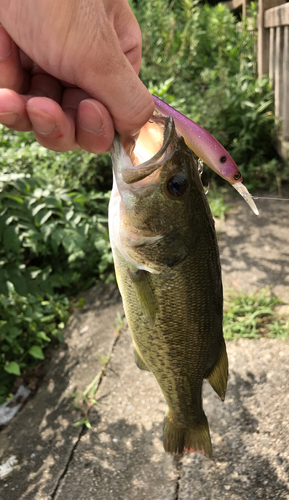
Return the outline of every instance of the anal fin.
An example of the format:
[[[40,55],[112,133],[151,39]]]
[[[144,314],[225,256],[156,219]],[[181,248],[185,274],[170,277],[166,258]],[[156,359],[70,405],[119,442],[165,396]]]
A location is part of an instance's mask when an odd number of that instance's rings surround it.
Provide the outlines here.
[[[222,343],[220,347],[218,357],[215,364],[212,369],[208,376],[205,377],[219,397],[224,401],[225,397],[226,387],[227,389],[228,369],[228,360],[225,342],[222,338]]]
[[[144,314],[152,327],[154,327],[156,314],[156,303],[153,291],[150,284],[147,276],[147,272],[143,270],[139,270],[135,272],[128,270],[128,272],[134,287],[136,295],[141,307],[141,309]]]

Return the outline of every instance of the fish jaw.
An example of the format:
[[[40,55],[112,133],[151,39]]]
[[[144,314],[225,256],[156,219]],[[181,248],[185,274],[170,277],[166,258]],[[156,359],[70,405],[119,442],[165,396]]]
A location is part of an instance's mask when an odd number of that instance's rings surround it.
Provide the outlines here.
[[[152,244],[159,240],[164,236],[160,235],[144,235],[131,225],[126,222],[127,216],[123,198],[120,194],[117,182],[116,183],[115,174],[113,174],[113,186],[109,206],[109,232],[112,251],[115,258],[116,249],[127,262],[128,267],[131,271],[144,270],[152,273],[159,272],[163,269],[158,269],[142,264],[134,258],[129,250],[135,247],[146,244]]]

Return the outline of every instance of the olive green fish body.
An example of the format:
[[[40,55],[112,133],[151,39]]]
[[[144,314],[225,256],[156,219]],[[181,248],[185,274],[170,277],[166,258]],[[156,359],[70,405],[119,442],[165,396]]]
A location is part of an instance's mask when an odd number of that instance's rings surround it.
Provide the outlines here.
[[[114,201],[118,200],[119,217],[115,227],[110,220],[111,236],[117,279],[124,305],[125,312],[133,340],[136,362],[140,368],[153,372],[168,404],[168,410],[164,425],[164,446],[166,451],[176,455],[185,451],[203,451],[206,455],[211,456],[211,445],[207,421],[202,406],[202,379],[207,378],[218,394],[224,399],[227,377],[227,361],[222,329],[222,283],[218,249],[213,221],[193,157],[181,138],[174,133],[170,141],[171,149],[158,168],[154,179],[150,173],[143,181],[134,182],[127,191],[115,167]],[[185,180],[185,189],[181,187],[181,196],[170,195],[171,185],[167,183],[172,179],[177,179],[178,185]],[[111,205],[110,218],[116,215]]]

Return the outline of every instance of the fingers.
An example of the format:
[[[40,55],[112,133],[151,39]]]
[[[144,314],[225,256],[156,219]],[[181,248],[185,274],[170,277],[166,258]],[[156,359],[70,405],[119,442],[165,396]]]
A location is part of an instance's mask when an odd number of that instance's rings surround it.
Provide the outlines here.
[[[26,108],[36,140],[43,146],[49,149],[61,152],[66,151],[80,147],[85,150],[96,154],[107,152],[111,145],[114,135],[114,130],[113,123],[109,114],[104,106],[100,103],[91,99],[82,100],[86,94],[82,91],[78,89],[67,89],[62,102],[63,109],[53,100],[43,97],[35,97],[28,100]]]
[[[35,74],[31,79],[30,85],[27,93],[29,97],[32,96],[39,96],[48,97],[54,100],[58,103],[61,103],[63,88],[61,84],[58,80],[51,76],[46,74]]]
[[[31,123],[26,111],[26,100],[21,96],[12,90],[6,89],[0,89],[0,123],[14,130],[19,131],[31,131]]]
[[[8,34],[5,30],[1,24],[0,26],[0,88],[8,88],[17,92],[22,93],[26,93],[28,86],[28,75],[22,68],[18,49],[16,45]]]
[[[26,102],[33,96],[39,95],[40,96],[46,96],[54,100],[59,103],[61,103],[62,93],[62,85],[55,79],[49,75],[37,74],[31,78],[30,86],[28,90],[28,95],[22,96],[10,89],[0,89],[0,123],[9,127],[17,131],[30,131],[32,127],[26,108]]]
[[[45,97],[32,97],[27,103],[26,107],[27,113],[32,125],[32,129],[36,139],[41,145],[49,149],[60,152],[67,151],[78,147],[75,137],[75,118],[72,113],[68,111],[65,113],[57,102]]]
[[[85,150],[97,154],[101,154],[108,151],[112,143],[114,135],[114,128],[112,120],[106,108],[100,103],[92,99],[88,99],[88,95],[79,89],[68,89],[63,92],[62,104],[63,110],[55,100],[59,100],[59,90],[56,86],[52,92],[53,82],[48,92],[53,98],[41,97],[21,96],[9,89],[0,89],[0,122],[10,128],[17,131],[33,131],[38,142],[45,147],[57,151],[66,151],[80,147]],[[37,81],[31,86],[31,90],[37,91]]]
[[[112,119],[106,108],[99,102],[92,99],[81,101],[78,108],[77,125],[77,142],[81,148],[91,152],[101,154],[108,151],[112,143],[115,133]]]
[[[62,108],[66,111],[70,110],[74,112],[76,116],[76,138],[77,142],[82,149],[90,152],[102,154],[108,151],[112,143],[115,133],[112,119],[107,110],[100,102],[92,99],[83,91],[79,89],[66,89],[63,96],[62,103]]]

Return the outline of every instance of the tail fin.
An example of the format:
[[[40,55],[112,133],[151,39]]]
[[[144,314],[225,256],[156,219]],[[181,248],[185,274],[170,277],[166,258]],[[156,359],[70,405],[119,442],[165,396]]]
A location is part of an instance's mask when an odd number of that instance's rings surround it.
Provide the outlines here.
[[[194,452],[199,452],[210,458],[212,454],[212,448],[207,417],[203,413],[203,418],[200,423],[189,427],[180,427],[169,418],[169,410],[168,410],[164,420],[163,437],[163,444],[166,452],[173,455],[180,455],[185,451],[189,453]]]

